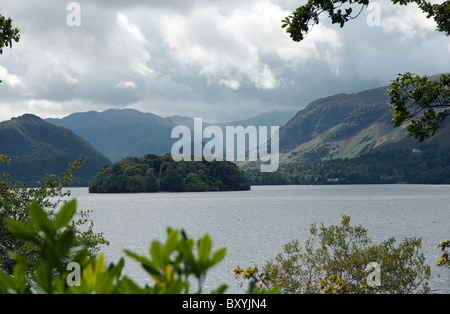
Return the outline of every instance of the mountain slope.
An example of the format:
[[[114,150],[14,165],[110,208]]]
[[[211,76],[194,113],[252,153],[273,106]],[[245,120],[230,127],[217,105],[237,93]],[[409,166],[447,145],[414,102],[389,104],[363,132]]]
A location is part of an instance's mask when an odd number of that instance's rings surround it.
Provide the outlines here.
[[[338,158],[353,158],[369,152],[386,144],[398,141],[406,137],[404,130],[400,128],[393,128],[391,121],[392,114],[388,106],[389,97],[385,95],[386,87],[382,87],[352,94],[340,94],[316,100],[303,109],[280,130],[280,162],[317,161]]]
[[[171,131],[176,125],[166,119],[150,113],[145,113],[132,109],[111,109],[101,112],[92,111],[81,113],[75,113],[61,119],[47,119],[48,122],[66,127],[87,140],[112,161],[116,162],[122,159],[130,156],[137,157],[142,157],[148,154],[162,155],[170,152],[175,139],[171,139]]]
[[[84,166],[78,170],[71,185],[82,185],[86,186],[105,165],[110,164],[109,160],[99,152],[89,143],[69,130],[49,123],[34,115],[28,114],[23,115],[23,116],[6,121],[0,123],[0,153],[8,156],[12,159],[9,165],[0,165],[0,172],[10,174],[12,182],[19,181],[28,185],[34,185],[45,176],[49,174],[59,174],[67,171],[68,163],[73,163],[79,156],[86,160]]]

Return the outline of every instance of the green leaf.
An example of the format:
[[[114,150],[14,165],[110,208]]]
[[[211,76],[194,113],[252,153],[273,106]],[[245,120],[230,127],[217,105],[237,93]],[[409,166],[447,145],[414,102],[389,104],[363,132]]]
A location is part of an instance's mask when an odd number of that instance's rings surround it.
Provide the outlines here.
[[[198,254],[199,264],[204,265],[208,260],[210,252],[211,252],[212,244],[211,238],[207,235],[206,234],[203,238],[198,241]]]
[[[51,238],[55,235],[56,231],[53,226],[51,221],[49,220],[48,215],[42,207],[37,203],[32,203],[28,209],[28,213],[38,231],[43,231],[47,236]]]
[[[59,235],[57,240],[56,241],[55,246],[58,255],[61,259],[68,254],[70,250],[73,246],[75,242],[75,235],[73,231],[74,230],[68,229]]]
[[[119,264],[115,265],[111,264],[108,268],[108,272],[110,272],[115,278],[119,278],[121,276],[122,272],[123,269],[125,265],[125,261],[124,258],[121,258],[118,263]]]
[[[187,263],[192,266],[194,266],[195,262],[195,260],[193,254],[193,249],[195,245],[195,243],[193,239],[185,239],[187,240],[180,241],[178,244],[178,249],[180,253],[183,258],[183,261]]]
[[[51,287],[50,287],[52,275],[52,271],[48,264],[48,263],[43,262],[37,269],[35,275],[35,281],[44,292],[49,293],[51,292]]]
[[[161,269],[157,267],[155,267],[154,263],[153,263],[145,257],[139,255],[135,253],[128,250],[124,250],[125,254],[131,258],[132,258],[141,264],[142,267],[152,276],[157,280],[162,280]]]
[[[124,251],[126,255],[133,259],[142,264],[146,264],[151,262],[145,257],[139,255],[131,251],[125,249]]]
[[[164,269],[165,267],[164,258],[160,243],[156,241],[154,241],[151,243],[150,250],[150,256],[152,257],[153,261],[158,268]]]
[[[58,250],[58,247],[55,245],[49,245],[47,244],[42,248],[42,252],[41,252],[43,260],[48,263],[49,267],[53,268],[57,268],[59,272],[63,271],[63,264],[62,259],[63,257]]]
[[[179,234],[179,231],[168,230],[168,237],[166,242],[164,246],[163,247],[163,253],[167,259],[167,262],[170,255],[176,248],[178,243]]]
[[[10,219],[7,219],[6,222],[8,230],[17,238],[24,241],[33,243],[37,245],[41,243],[39,238],[36,236],[34,228],[30,225],[22,222]]]
[[[59,211],[56,215],[55,218],[54,222],[54,226],[56,229],[60,229],[68,225],[72,219],[76,212],[76,208],[77,204],[76,199],[75,199],[66,203]]]
[[[17,261],[17,262],[14,268],[15,289],[18,293],[23,294],[28,291],[27,281],[26,276],[26,272],[27,262],[25,258],[19,257],[18,256]]]
[[[177,280],[172,283],[167,287],[161,291],[161,293],[168,294],[181,294],[183,290],[185,284],[183,280],[180,278],[177,279]]]
[[[210,262],[209,268],[210,267],[214,266],[220,262],[225,258],[226,254],[226,248],[222,248],[222,249],[217,250],[214,254]]]
[[[7,294],[11,293],[11,287],[13,287],[15,282],[13,277],[8,274],[4,272],[0,271],[0,293],[3,294]]]

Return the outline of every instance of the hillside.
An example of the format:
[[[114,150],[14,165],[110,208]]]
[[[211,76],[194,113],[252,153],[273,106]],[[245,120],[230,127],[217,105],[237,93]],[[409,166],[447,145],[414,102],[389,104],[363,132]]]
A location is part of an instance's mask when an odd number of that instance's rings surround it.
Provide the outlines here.
[[[334,159],[321,161],[310,161],[298,163],[284,163],[276,173],[262,173],[256,169],[245,171],[251,185],[294,184],[388,184],[402,183],[421,184],[450,184],[450,145],[449,128],[446,127],[436,133],[434,137],[420,144],[413,138],[405,138],[397,142],[385,145],[371,152],[355,158]]]
[[[0,165],[0,172],[10,174],[12,183],[18,181],[31,186],[49,174],[60,174],[67,171],[68,163],[73,163],[79,156],[86,160],[84,166],[78,170],[74,179],[71,185],[82,185],[86,186],[105,165],[110,164],[109,160],[99,152],[89,143],[69,130],[49,123],[34,115],[26,114],[25,115],[6,121],[0,123],[0,153],[8,156],[12,159],[9,165]]]
[[[75,113],[61,119],[47,119],[47,121],[57,125],[64,126],[88,141],[102,153],[109,158],[112,162],[116,162],[130,156],[142,157],[147,154],[163,155],[171,151],[171,148],[175,140],[171,138],[171,131],[176,125],[166,119],[150,113],[145,113],[132,109],[111,109],[101,112],[92,111],[80,113]]]
[[[385,95],[386,87],[382,87],[352,94],[341,94],[319,99],[311,103],[304,109],[299,111],[285,126],[280,129],[280,162],[316,161],[337,158],[353,158],[369,152],[386,144],[400,140],[405,137],[404,130],[400,129],[394,129],[391,122],[392,114],[388,106],[389,97]]]

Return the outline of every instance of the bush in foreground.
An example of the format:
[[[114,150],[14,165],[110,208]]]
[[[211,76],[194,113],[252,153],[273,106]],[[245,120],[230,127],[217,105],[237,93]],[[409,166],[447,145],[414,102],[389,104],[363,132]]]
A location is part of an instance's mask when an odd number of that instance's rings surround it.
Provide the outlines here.
[[[128,294],[147,293],[151,294],[162,293],[176,294],[192,292],[191,285],[192,279],[196,279],[198,283],[197,293],[201,293],[203,281],[207,272],[225,257],[226,252],[224,248],[212,252],[212,240],[206,235],[195,243],[193,239],[187,237],[184,232],[168,229],[166,243],[153,241],[149,249],[150,257],[141,256],[127,250],[126,254],[140,263],[156,283],[152,286],[141,287],[127,277],[121,274],[125,263],[123,258],[116,264],[112,264],[106,267],[103,252],[96,256],[90,256],[86,248],[75,248],[75,231],[71,228],[66,228],[70,223],[76,211],[76,199],[65,204],[58,212],[53,219],[49,219],[47,213],[39,204],[35,203],[29,207],[28,214],[30,218],[29,223],[8,219],[6,223],[8,228],[14,236],[21,240],[34,245],[39,251],[40,263],[35,272],[28,272],[26,267],[29,260],[24,256],[16,256],[16,264],[12,275],[5,272],[0,272],[0,293],[5,294],[17,293],[22,294],[34,294],[38,293],[55,294]],[[227,286],[220,286],[214,291],[219,294],[225,290]]]
[[[426,293],[431,292],[427,284],[431,274],[430,267],[425,264],[424,254],[420,252],[421,244],[421,239],[407,238],[396,246],[396,240],[391,238],[378,245],[372,245],[366,229],[360,226],[350,226],[350,217],[343,216],[340,226],[333,226],[326,227],[322,224],[320,228],[313,224],[310,230],[311,236],[302,249],[298,240],[285,245],[284,252],[279,254],[276,258],[270,261],[260,270],[256,265],[245,270],[239,267],[235,269],[235,276],[250,281],[254,289],[263,288],[268,289],[278,287],[281,293],[291,294],[306,293],[322,293],[351,294],[370,293],[403,294]],[[374,269],[369,265],[379,265],[379,284],[372,284]]]

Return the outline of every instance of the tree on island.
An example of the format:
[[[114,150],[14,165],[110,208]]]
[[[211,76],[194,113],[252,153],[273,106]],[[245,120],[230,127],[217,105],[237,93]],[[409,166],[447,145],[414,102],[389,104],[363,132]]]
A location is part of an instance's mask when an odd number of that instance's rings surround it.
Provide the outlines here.
[[[150,154],[140,158],[130,157],[104,168],[94,179],[91,183],[89,189],[89,193],[128,193],[151,192],[188,192],[211,191],[226,191],[249,190],[250,185],[246,176],[236,165],[230,162],[223,161],[219,162],[217,161],[209,162],[205,160],[201,161],[185,161],[175,162],[172,158],[170,154],[159,156]]]

